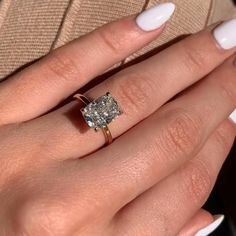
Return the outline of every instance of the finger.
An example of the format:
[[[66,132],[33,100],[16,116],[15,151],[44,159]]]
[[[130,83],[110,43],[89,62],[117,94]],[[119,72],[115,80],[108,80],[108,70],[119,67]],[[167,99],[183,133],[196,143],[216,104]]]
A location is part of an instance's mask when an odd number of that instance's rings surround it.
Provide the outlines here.
[[[235,52],[235,48],[225,51],[218,45],[214,37],[214,33],[223,26],[220,26],[212,33],[209,29],[194,35],[178,43],[145,61],[136,65],[123,70],[112,78],[105,81],[101,84],[87,92],[86,95],[94,99],[109,91],[116,99],[119,103],[123,112],[123,117],[119,121],[121,122],[114,124],[111,128],[114,136],[121,134],[128,129],[148,116],[177,94],[198,81],[203,78],[224,61],[224,60]],[[236,19],[235,24],[236,27]]]
[[[113,138],[117,137],[148,116],[180,91],[200,79],[207,74],[227,57],[234,52],[235,49],[226,51],[218,47],[212,33],[208,31],[205,31],[192,36],[185,40],[175,45],[146,61],[125,70],[91,90],[86,94],[88,97],[95,98],[106,93],[108,90],[115,98],[119,104],[123,113],[115,122],[109,125]],[[100,147],[104,144],[104,137],[102,132],[96,133],[92,130],[88,131],[83,127],[84,122],[81,118],[80,111],[81,106],[74,102],[51,114],[45,117],[41,121],[53,126],[52,135],[61,134],[65,137],[65,141],[68,148],[70,156],[81,156],[93,151]],[[70,135],[71,147],[66,140]],[[62,139],[59,146],[64,149],[65,145],[61,145]],[[197,62],[202,64],[197,65]],[[92,144],[90,140],[93,140]]]
[[[57,235],[60,235],[62,231],[66,234],[70,235],[76,232],[78,234],[88,232],[92,235],[101,235],[108,231],[110,235],[117,235],[121,228],[116,229],[117,224],[110,222],[114,215],[109,208],[113,207],[113,198],[108,194],[107,199],[105,203],[100,201],[99,196],[101,192],[108,193],[110,187],[119,183],[113,182],[106,186],[100,186],[99,191],[96,193],[98,180],[93,174],[93,169],[89,176],[94,177],[93,186],[87,185],[83,178],[78,178],[79,169],[78,168],[78,162],[67,161],[62,163],[55,164],[48,166],[47,170],[42,177],[42,168],[33,169],[27,169],[32,175],[31,179],[25,179],[23,189],[17,193],[23,200],[27,196],[27,200],[22,202],[17,208],[12,208],[12,214],[14,220],[17,224],[19,231],[27,231],[31,235],[42,234],[48,232],[53,232]],[[91,228],[91,222],[99,222],[95,228]],[[106,178],[105,172],[99,179]],[[40,191],[35,192],[35,185]],[[134,227],[138,228],[142,221]],[[32,184],[32,178],[37,181]],[[53,225],[54,219],[59,219]],[[218,149],[214,150],[218,156]],[[31,197],[27,195],[30,191]],[[169,203],[165,205],[168,209]],[[217,143],[216,147],[221,146]],[[149,229],[148,224],[145,228]],[[126,223],[131,222],[128,219]],[[218,157],[213,156],[213,159]],[[160,212],[157,209],[156,213]],[[143,234],[146,236],[149,234]]]
[[[109,186],[108,190],[96,197],[102,202],[109,197],[113,200],[113,207],[119,207],[126,204],[140,194],[167,176],[189,160],[198,152],[212,133],[229,115],[234,109],[236,105],[236,91],[235,68],[233,65],[234,58],[231,58],[226,62],[207,78],[181,96],[166,105],[160,110],[139,124],[131,130],[122,136],[109,146],[98,151],[89,156],[84,162],[80,162],[81,168],[86,170],[83,177],[88,186],[93,186],[91,181],[96,179],[96,187]],[[92,177],[87,173],[93,173]]]
[[[236,132],[235,128],[229,122],[225,122],[209,139],[201,151],[195,158],[166,179],[147,191],[122,209],[118,214],[115,219],[117,223],[117,229],[123,229],[121,235],[162,235],[169,236],[176,235],[184,226],[188,220],[192,218],[207,199],[216,179],[220,169],[233,143]]]
[[[214,220],[214,216],[211,215],[208,211],[201,209],[200,209],[185,225],[183,229],[179,232],[177,236],[193,236],[200,230],[206,227],[211,224]]]
[[[1,123],[18,122],[33,118],[49,110],[84,85],[89,81],[140,48],[153,40],[161,33],[163,29],[162,25],[169,19],[174,10],[174,5],[169,3],[156,6],[151,12],[151,15],[146,13],[138,17],[139,21],[136,25],[135,16],[131,16],[105,25],[98,29],[56,50],[42,60],[3,83],[0,89],[0,100],[1,114],[5,114],[1,118]],[[147,23],[148,19],[153,26],[153,31],[150,32],[144,31],[142,23]],[[22,110],[22,103],[25,108]]]
[[[195,86],[182,96],[162,108],[160,113],[159,111],[142,123],[134,128],[136,133],[135,135],[125,139],[126,144],[124,144],[124,155],[129,148],[127,145],[134,145],[129,141],[136,142],[143,142],[137,148],[137,152],[149,146],[143,137],[146,136],[151,146],[159,136],[163,135],[162,132],[174,132],[176,129],[185,134],[169,134],[172,135],[186,135],[191,137],[185,137],[186,144],[182,143],[177,143],[184,138],[179,136],[173,145],[174,148],[177,145],[189,145],[188,149],[194,148],[204,140],[211,131],[235,109],[235,89],[236,87],[234,57],[231,57],[223,64],[213,72],[205,79]],[[100,147],[104,144],[104,137],[102,132],[96,132],[81,125],[79,118],[81,118],[79,106],[77,103],[71,103],[61,109],[33,121],[26,125],[32,130],[36,129],[41,130],[39,136],[41,141],[49,148],[54,147],[50,153],[60,159],[81,157],[90,153]],[[125,126],[128,122],[131,126],[132,122],[128,116],[122,115],[114,122],[109,125],[112,134],[116,138],[120,133],[120,129],[123,131],[129,127]],[[167,148],[170,137],[166,137],[162,144],[163,148]],[[174,126],[173,131],[168,128]],[[193,137],[193,133],[197,133]]]

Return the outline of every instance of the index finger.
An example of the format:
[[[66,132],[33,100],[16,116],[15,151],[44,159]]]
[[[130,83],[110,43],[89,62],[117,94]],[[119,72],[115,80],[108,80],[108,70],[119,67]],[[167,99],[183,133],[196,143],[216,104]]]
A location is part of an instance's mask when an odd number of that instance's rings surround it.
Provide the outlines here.
[[[160,4],[146,11],[137,17],[131,16],[105,25],[82,37],[58,49],[40,61],[13,78],[5,82],[0,89],[0,100],[1,114],[5,114],[1,118],[1,124],[7,123],[18,122],[33,118],[49,110],[91,80],[115,64],[121,61],[126,57],[153,40],[162,32],[163,26],[173,13],[175,8],[174,4],[169,3]],[[24,104],[24,111],[22,111],[22,104]]]

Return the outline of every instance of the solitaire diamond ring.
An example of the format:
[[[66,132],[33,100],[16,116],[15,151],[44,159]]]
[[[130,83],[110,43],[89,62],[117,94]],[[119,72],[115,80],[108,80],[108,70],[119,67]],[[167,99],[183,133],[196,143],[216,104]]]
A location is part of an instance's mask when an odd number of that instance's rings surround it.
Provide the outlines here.
[[[95,129],[95,131],[102,130],[105,136],[106,140],[106,144],[110,144],[112,141],[112,136],[110,131],[108,127],[108,123],[109,124],[122,114],[117,102],[112,96],[109,92],[104,95],[98,98],[93,101],[91,101],[86,97],[83,95],[78,94],[74,96],[76,98],[80,100],[86,105],[85,107],[81,109],[81,112],[85,121],[89,127]]]

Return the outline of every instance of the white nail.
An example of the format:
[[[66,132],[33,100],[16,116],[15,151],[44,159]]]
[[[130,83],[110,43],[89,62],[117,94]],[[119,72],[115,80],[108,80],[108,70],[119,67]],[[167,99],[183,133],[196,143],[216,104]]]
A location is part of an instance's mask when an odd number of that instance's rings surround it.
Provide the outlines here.
[[[194,235],[196,236],[207,236],[209,235],[217,229],[223,221],[224,219],[224,215],[215,215],[214,218],[215,219],[214,222],[213,222],[209,225],[203,229],[199,231]]]
[[[137,24],[142,30],[147,31],[151,31],[161,27],[162,25],[168,21],[174,12],[175,10],[175,4],[171,3],[163,3],[148,9],[143,12],[139,15],[137,16],[136,21]]]
[[[216,28],[213,33],[214,36],[219,45],[224,49],[230,49],[236,46],[236,19],[232,19],[223,23]]]
[[[230,120],[235,124],[236,124],[236,110],[235,108],[234,113],[233,111],[229,117]]]

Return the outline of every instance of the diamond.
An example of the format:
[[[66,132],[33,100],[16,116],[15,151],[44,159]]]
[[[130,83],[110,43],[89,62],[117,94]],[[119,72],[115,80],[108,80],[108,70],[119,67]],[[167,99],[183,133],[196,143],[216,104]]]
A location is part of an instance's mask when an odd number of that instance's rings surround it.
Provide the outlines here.
[[[86,122],[88,126],[95,129],[95,130],[99,129],[104,128],[115,119],[120,115],[122,114],[118,105],[116,101],[109,92],[108,94],[102,96],[91,102],[84,108],[81,111]]]

